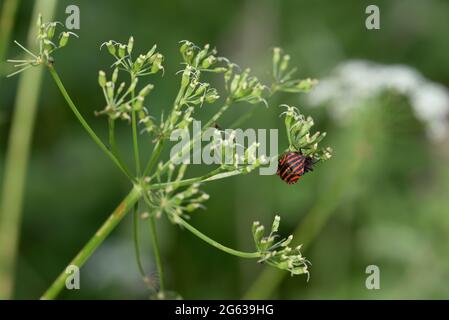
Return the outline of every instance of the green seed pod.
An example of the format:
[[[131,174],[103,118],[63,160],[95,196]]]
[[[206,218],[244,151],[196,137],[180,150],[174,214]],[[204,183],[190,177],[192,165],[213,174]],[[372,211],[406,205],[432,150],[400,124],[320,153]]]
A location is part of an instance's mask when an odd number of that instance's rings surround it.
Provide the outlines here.
[[[276,215],[273,222],[271,230],[272,233],[274,233],[278,231],[280,222],[280,216],[278,215]]]
[[[138,82],[138,77],[137,79],[136,77],[130,85],[128,89],[129,92],[134,91]]]
[[[124,58],[126,53],[127,46],[123,44],[121,44],[119,45],[118,54],[119,58]]]
[[[132,35],[129,39],[127,46],[127,50],[128,54],[131,54],[133,49],[134,41],[134,39]]]
[[[280,69],[281,71],[285,71],[288,67],[288,66],[290,59],[290,55],[284,55],[282,59],[282,61],[280,65]]]
[[[142,97],[144,97],[148,95],[154,87],[154,85],[150,84],[149,84],[142,89],[140,91],[138,95]]]
[[[183,56],[190,47],[191,49],[192,43],[190,41],[184,41],[180,48],[180,52]]]
[[[162,64],[163,58],[162,54],[158,53],[157,53],[153,62],[151,69],[151,73],[157,73],[158,71],[163,69]]]
[[[100,87],[104,88],[106,85],[106,75],[104,71],[100,70],[99,73],[98,80],[98,84],[99,82]]]
[[[276,66],[279,64],[280,60],[281,53],[281,49],[277,47],[273,49],[273,65]]]
[[[146,59],[149,59],[154,53],[157,47],[157,45],[154,45],[147,53],[146,55]]]
[[[219,99],[220,97],[216,89],[212,89],[208,91],[206,95],[206,102],[209,103],[213,103]]]
[[[69,33],[67,32],[63,32],[60,39],[59,44],[59,48],[61,48],[67,45],[69,37]]]
[[[106,83],[106,87],[107,95],[110,101],[114,100],[114,84],[110,81]]]
[[[113,44],[111,40],[107,42],[106,45],[106,46],[108,50],[111,55],[115,55],[116,51],[115,45]]]
[[[188,66],[184,69],[184,71],[182,75],[181,86],[184,88],[188,86],[189,85],[191,73],[192,67]]]
[[[47,38],[51,40],[54,36],[56,27],[56,23],[54,22],[53,22],[49,24],[47,31]]]
[[[118,79],[118,75],[119,69],[117,68],[115,68],[112,75],[112,82],[115,83],[116,83],[117,79]]]

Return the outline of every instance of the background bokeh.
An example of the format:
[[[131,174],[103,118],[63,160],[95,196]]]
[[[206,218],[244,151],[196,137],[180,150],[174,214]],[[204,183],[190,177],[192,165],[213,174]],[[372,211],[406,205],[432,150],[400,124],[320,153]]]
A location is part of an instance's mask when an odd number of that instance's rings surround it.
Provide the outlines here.
[[[302,112],[314,116],[317,129],[328,131],[326,143],[334,148],[336,157],[320,166],[296,185],[288,186],[276,176],[249,175],[207,184],[204,189],[211,195],[206,210],[193,213],[191,222],[200,230],[227,245],[243,250],[252,250],[251,225],[255,219],[269,225],[276,213],[282,215],[281,234],[298,231],[295,241],[305,243],[304,254],[312,262],[310,282],[305,276],[293,277],[276,270],[268,270],[251,260],[241,260],[218,251],[162,218],[158,226],[168,288],[190,299],[266,298],[287,299],[414,299],[449,298],[449,144],[446,138],[430,139],[426,132],[426,125],[413,110],[408,96],[389,90],[360,104],[341,122],[333,116],[332,100],[319,107],[310,108],[304,96],[278,95],[268,108],[240,105],[227,114],[220,126],[225,127],[249,108],[259,108],[245,126],[249,128],[283,128],[278,105],[284,103],[300,106]],[[56,10],[55,19],[65,21],[65,6],[76,3],[81,11],[80,39],[70,41],[67,48],[55,54],[55,64],[70,94],[93,127],[105,137],[106,120],[94,116],[93,111],[103,108],[103,98],[97,83],[97,70],[108,68],[112,61],[105,51],[99,51],[100,44],[110,39],[126,42],[131,33],[135,38],[135,51],[147,51],[155,42],[165,57],[165,76],[151,78],[157,89],[151,94],[151,107],[157,115],[171,104],[177,91],[179,62],[178,42],[186,38],[200,45],[210,43],[218,48],[220,53],[243,66],[249,66],[264,79],[270,69],[271,47],[280,46],[291,55],[301,77],[326,78],[339,63],[352,59],[362,59],[384,64],[406,64],[430,80],[449,87],[449,2],[443,0],[375,1],[381,12],[381,30],[368,31],[365,27],[367,1],[279,1],[257,0],[233,1],[72,1],[60,0]],[[39,103],[25,192],[14,298],[38,298],[128,191],[130,185],[87,136],[69,110],[49,75],[45,73]],[[128,215],[81,271],[81,290],[62,293],[61,297],[69,299],[146,299],[150,293],[140,279],[134,257],[131,215]],[[0,179],[4,174],[3,165],[18,79],[1,76],[0,83]],[[22,1],[18,8],[12,39],[25,40],[33,9],[33,1]],[[367,290],[365,267],[374,264],[381,270],[381,290]],[[154,273],[148,226],[143,224],[144,262],[149,273]],[[119,143],[131,164],[131,139],[128,126],[119,126]],[[148,155],[153,144],[142,136],[142,147]],[[9,45],[7,57],[16,57],[20,50]],[[281,145],[286,144],[285,135],[280,132]],[[205,169],[193,168],[190,176]]]

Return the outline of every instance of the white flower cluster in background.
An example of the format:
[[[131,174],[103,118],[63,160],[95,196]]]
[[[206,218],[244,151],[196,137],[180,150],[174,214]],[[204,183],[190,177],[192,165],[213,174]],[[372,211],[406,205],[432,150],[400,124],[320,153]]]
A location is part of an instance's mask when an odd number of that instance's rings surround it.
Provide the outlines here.
[[[393,90],[408,97],[416,117],[425,123],[429,137],[435,140],[440,140],[448,135],[449,103],[449,91],[445,86],[431,81],[422,76],[417,70],[405,65],[385,65],[363,60],[350,60],[337,66],[328,78],[322,79],[317,87],[307,97],[308,104],[312,106],[318,106],[329,102],[334,116],[340,120],[346,118],[350,111],[362,105],[364,100],[375,97],[388,90]]]

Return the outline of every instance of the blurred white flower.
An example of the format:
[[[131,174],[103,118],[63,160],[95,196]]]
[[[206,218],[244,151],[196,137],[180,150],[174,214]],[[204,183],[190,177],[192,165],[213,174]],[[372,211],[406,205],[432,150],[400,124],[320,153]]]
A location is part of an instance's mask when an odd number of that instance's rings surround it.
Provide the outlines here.
[[[351,60],[343,63],[336,67],[329,77],[321,80],[319,85],[305,98],[311,106],[317,106],[329,102],[334,116],[341,120],[354,108],[363,105],[362,101],[376,96],[387,90],[393,90],[408,97],[417,118],[425,122],[427,127],[427,132],[430,138],[438,140],[446,136],[448,132],[449,106],[449,93],[446,87],[425,78],[416,70],[408,66],[402,65],[384,65],[362,60]]]

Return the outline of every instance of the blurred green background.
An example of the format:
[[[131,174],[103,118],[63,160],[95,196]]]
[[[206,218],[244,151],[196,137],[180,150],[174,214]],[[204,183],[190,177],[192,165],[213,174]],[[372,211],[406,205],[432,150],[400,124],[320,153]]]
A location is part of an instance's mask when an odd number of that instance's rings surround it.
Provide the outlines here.
[[[426,125],[412,110],[410,99],[391,90],[360,104],[343,124],[332,116],[332,102],[318,108],[309,108],[304,96],[279,95],[268,108],[240,105],[227,114],[220,126],[225,127],[242,114],[242,109],[259,108],[245,126],[249,128],[283,128],[277,105],[284,103],[300,106],[301,111],[314,117],[317,129],[329,132],[325,142],[335,149],[335,157],[291,187],[275,176],[248,175],[208,184],[204,187],[211,197],[205,210],[192,214],[192,224],[218,241],[241,250],[252,251],[251,224],[255,219],[269,225],[276,213],[282,216],[280,232],[286,235],[298,230],[294,242],[305,243],[304,254],[312,263],[310,282],[305,276],[293,277],[280,271],[268,270],[251,260],[241,260],[218,251],[162,218],[158,225],[167,287],[188,299],[236,299],[244,297],[286,299],[414,299],[449,298],[449,145],[446,137],[435,142],[426,135]],[[218,48],[220,54],[245,67],[249,66],[263,78],[270,69],[271,47],[280,46],[292,56],[292,64],[298,66],[300,77],[325,78],[341,62],[351,59],[363,59],[385,64],[405,64],[415,69],[428,79],[449,87],[449,2],[444,0],[376,1],[381,13],[381,29],[369,31],[365,27],[367,1],[279,1],[257,0],[233,1],[58,1],[54,20],[66,20],[65,7],[70,4],[78,4],[81,14],[80,38],[69,42],[68,47],[55,54],[55,64],[67,89],[89,122],[106,138],[106,120],[94,116],[93,112],[103,108],[103,98],[97,83],[98,69],[107,69],[112,62],[106,51],[99,51],[100,44],[110,39],[126,42],[130,34],[135,37],[135,51],[147,51],[155,42],[165,57],[165,76],[148,79],[157,86],[151,97],[151,107],[157,115],[170,106],[177,92],[179,63],[178,42],[186,38],[200,45],[210,43]],[[25,189],[14,298],[38,298],[130,189],[129,184],[87,136],[70,112],[48,73],[44,71]],[[69,299],[146,299],[150,293],[140,279],[134,257],[130,214],[91,258],[81,272],[81,290],[66,291],[59,297]],[[5,78],[10,69],[2,65],[0,84],[0,180],[4,175],[4,158],[19,77]],[[16,57],[20,50],[11,44],[13,39],[25,41],[33,9],[33,1],[20,1],[6,57]],[[380,269],[380,290],[367,290],[365,267],[376,264]],[[131,164],[131,139],[128,126],[119,126],[119,143]],[[144,224],[144,260],[147,270],[154,273],[148,227]],[[142,136],[142,148],[148,155],[153,144]],[[285,134],[280,130],[281,148],[286,145]],[[188,174],[192,176],[205,168],[193,168]]]

